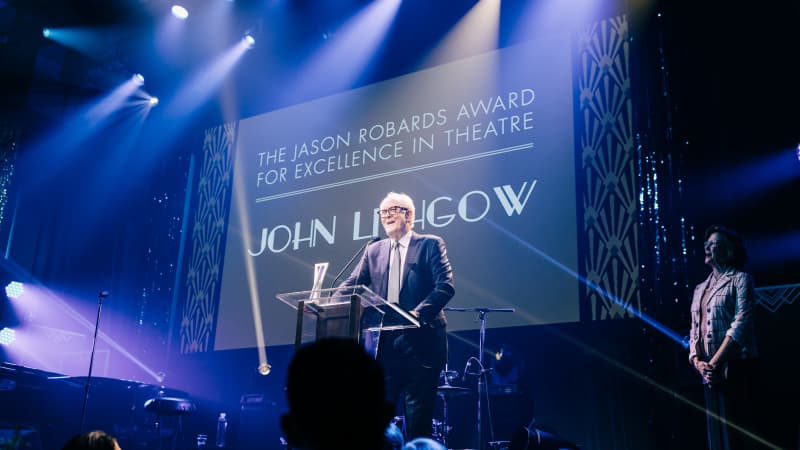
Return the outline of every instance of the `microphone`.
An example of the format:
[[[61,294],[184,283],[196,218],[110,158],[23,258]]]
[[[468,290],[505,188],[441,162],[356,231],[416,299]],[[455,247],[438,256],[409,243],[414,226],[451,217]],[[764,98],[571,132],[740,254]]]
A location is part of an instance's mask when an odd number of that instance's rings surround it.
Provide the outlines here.
[[[369,241],[364,244],[351,258],[347,263],[339,272],[334,279],[329,288],[335,288],[336,283],[345,271],[362,252],[371,244],[382,239],[379,237],[374,237]]]

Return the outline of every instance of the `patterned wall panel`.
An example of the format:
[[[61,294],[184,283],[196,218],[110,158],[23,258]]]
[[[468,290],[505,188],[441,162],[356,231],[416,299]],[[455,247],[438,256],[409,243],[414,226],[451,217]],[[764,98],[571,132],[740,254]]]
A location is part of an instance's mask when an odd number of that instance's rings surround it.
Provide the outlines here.
[[[589,282],[584,284],[581,299],[590,304],[581,308],[583,321],[630,317],[641,308],[639,278],[638,215],[636,157],[633,134],[633,111],[631,93],[629,34],[627,16],[622,16],[598,22],[587,28],[578,43],[578,69],[579,111],[577,136],[580,147],[580,163],[585,183],[581,193],[583,216],[584,252],[582,273]]]
[[[192,242],[190,260],[186,277],[186,298],[181,315],[180,332],[180,352],[185,354],[211,350],[213,332],[217,305],[215,299],[218,287],[224,254],[225,225],[229,208],[232,176],[232,162],[236,123],[231,123],[206,130],[203,147],[202,164],[198,177],[197,190],[197,201],[191,235]]]
[[[756,298],[759,304],[770,312],[775,313],[781,306],[795,303],[800,297],[800,284],[791,284],[789,285],[769,286],[755,289]]]

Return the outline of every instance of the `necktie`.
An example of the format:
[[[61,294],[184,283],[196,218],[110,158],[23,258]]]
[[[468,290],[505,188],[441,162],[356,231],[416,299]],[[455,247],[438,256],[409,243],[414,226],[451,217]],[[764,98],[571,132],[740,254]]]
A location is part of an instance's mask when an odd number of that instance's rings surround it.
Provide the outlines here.
[[[399,295],[401,284],[401,276],[402,272],[401,267],[402,265],[400,247],[400,243],[396,241],[392,243],[392,255],[390,259],[388,286],[387,298],[388,302],[399,303]]]

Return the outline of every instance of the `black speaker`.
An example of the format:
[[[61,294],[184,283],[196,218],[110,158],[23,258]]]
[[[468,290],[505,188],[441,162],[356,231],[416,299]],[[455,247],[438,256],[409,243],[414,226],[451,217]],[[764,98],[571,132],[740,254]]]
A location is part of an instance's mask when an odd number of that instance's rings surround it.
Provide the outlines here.
[[[243,450],[260,448],[266,450],[280,450],[285,448],[282,442],[282,435],[279,423],[280,414],[276,402],[269,400],[264,394],[246,394],[241,397],[240,403],[241,407],[235,445],[237,449]]]
[[[490,431],[493,431],[494,436],[494,440],[505,441],[509,441],[513,433],[520,428],[529,424],[530,418],[534,416],[534,402],[524,392],[516,390],[512,391],[506,391],[491,389],[488,404],[484,401],[484,410],[485,424],[491,416],[492,430],[484,429],[484,435],[487,439],[491,438]],[[492,408],[490,412],[485,408]]]

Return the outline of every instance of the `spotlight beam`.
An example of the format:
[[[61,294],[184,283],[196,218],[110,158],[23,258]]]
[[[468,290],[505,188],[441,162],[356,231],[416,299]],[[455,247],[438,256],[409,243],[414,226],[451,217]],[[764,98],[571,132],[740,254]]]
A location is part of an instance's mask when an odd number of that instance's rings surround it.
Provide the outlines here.
[[[39,298],[48,302],[63,312],[65,316],[73,320],[82,327],[93,333],[95,332],[95,324],[88,320],[65,301],[47,288],[43,286],[34,279],[33,284],[28,283],[28,294],[33,298]],[[111,337],[103,331],[98,331],[98,338],[131,362],[159,383],[163,381],[165,375],[157,373],[147,366]]]
[[[607,291],[597,284],[580,275],[576,272],[540,249],[510,232],[504,228],[489,220],[490,225],[511,239],[539,256],[557,268],[578,280],[578,281],[608,300],[617,305],[633,316],[643,321],[666,336],[679,345],[684,348],[688,348],[688,343],[686,343],[680,335],[659,322],[652,317],[636,309],[630,304],[625,302],[613,294]]]
[[[257,279],[253,259],[246,254],[242,256],[245,262],[245,268],[247,275],[248,290],[252,313],[254,330],[255,330],[259,364],[257,369],[260,374],[265,376],[270,373],[271,366],[268,364],[266,350],[267,345],[263,330],[263,324],[257,285]],[[238,195],[235,200],[240,217],[240,222],[244,228],[245,224],[249,223],[247,202],[245,195]],[[245,242],[242,248],[247,249],[251,248],[250,233],[243,232],[242,236]],[[240,186],[235,190],[242,194],[246,191]],[[235,182],[240,185],[244,182],[240,179]]]
[[[443,40],[432,52],[428,57],[425,66],[432,66],[446,63],[473,54],[494,50],[497,46],[499,38],[500,8],[500,0],[481,0],[472,7],[451,30]]]
[[[243,39],[212,61],[205,67],[197,71],[193,76],[176,94],[168,109],[172,115],[181,116],[192,112],[209,99],[248,48],[246,41]]]
[[[134,76],[118,87],[102,100],[87,111],[85,116],[92,126],[96,126],[103,120],[109,116],[120,107],[127,98],[136,91],[139,86],[139,79]],[[142,85],[143,79],[140,74]]]
[[[371,3],[336,31],[332,38],[310,59],[311,63],[306,66],[298,76],[294,88],[286,91],[290,93],[311,88],[333,91],[351,87],[361,74],[385,37],[400,7],[401,0],[379,0]],[[327,81],[323,84],[319,83],[320,78]],[[310,95],[319,95],[317,91]]]

